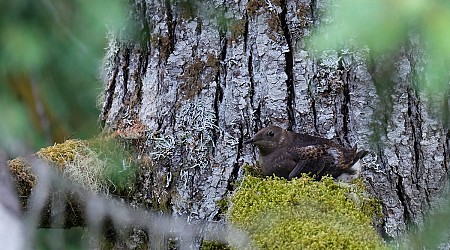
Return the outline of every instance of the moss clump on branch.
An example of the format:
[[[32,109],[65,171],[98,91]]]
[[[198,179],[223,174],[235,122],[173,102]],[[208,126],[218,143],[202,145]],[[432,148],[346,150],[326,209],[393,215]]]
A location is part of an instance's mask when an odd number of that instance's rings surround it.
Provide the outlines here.
[[[37,152],[36,155],[54,164],[65,176],[86,188],[96,193],[113,193],[117,195],[125,195],[132,190],[135,184],[137,176],[137,167],[133,163],[131,154],[125,150],[125,146],[116,139],[106,138],[100,138],[87,141],[77,140],[68,140],[63,143],[58,144],[44,148]]]
[[[8,161],[7,164],[8,167],[16,184],[18,195],[20,199],[22,207],[26,207],[28,201],[27,197],[31,194],[32,189],[36,183],[36,177],[31,171],[31,166],[24,158],[18,157],[18,158]]]
[[[233,225],[246,231],[252,240],[251,245],[258,248],[267,249],[382,249],[386,248],[382,240],[372,225],[373,215],[379,215],[382,207],[372,198],[368,197],[362,184],[342,185],[327,177],[318,182],[309,177],[305,176],[288,181],[282,178],[272,177],[263,179],[251,176],[246,176],[240,186],[231,199],[231,208],[229,212],[229,218]]]

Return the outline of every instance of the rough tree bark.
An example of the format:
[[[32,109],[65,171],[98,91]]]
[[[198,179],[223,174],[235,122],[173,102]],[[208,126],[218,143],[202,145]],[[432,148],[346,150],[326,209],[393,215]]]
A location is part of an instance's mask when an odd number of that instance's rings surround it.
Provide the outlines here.
[[[105,92],[100,120],[105,130],[117,131],[124,137],[136,140],[140,156],[152,162],[152,167],[143,178],[136,202],[172,211],[174,215],[186,215],[193,219],[220,220],[220,209],[217,202],[233,190],[235,181],[241,177],[243,164],[256,164],[256,150],[243,145],[243,141],[263,126],[275,124],[294,130],[336,139],[340,143],[370,150],[372,154],[365,159],[363,177],[371,190],[383,203],[385,236],[395,238],[405,231],[408,223],[420,223],[423,214],[433,199],[447,183],[448,171],[448,131],[430,112],[423,97],[414,88],[422,61],[414,41],[396,55],[393,69],[384,68],[384,61],[373,61],[367,50],[329,51],[315,56],[305,49],[305,38],[322,19],[323,2],[310,0],[251,1],[211,1],[203,2],[134,0],[133,13],[142,34],[138,42],[131,42],[111,36],[105,63]],[[389,70],[393,77],[384,77]]]

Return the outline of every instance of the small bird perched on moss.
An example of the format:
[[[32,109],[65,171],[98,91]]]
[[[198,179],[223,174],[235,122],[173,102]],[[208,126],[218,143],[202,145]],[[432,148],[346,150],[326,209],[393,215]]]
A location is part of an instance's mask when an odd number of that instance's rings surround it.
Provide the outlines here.
[[[289,180],[295,177],[300,177],[302,173],[311,173],[318,179],[326,175],[330,175],[334,178],[340,177],[344,180],[349,180],[349,176],[359,174],[355,164],[369,152],[364,150],[357,152],[357,148],[345,148],[338,144],[328,139],[288,131],[277,126],[269,126],[258,131],[251,139],[244,142],[245,144],[252,143],[258,147],[259,151],[259,162],[264,175],[269,176],[273,175],[285,178]]]

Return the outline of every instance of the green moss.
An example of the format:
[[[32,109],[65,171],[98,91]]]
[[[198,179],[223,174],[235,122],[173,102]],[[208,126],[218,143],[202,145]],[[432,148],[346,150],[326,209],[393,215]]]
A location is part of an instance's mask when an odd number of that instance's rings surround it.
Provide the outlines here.
[[[220,210],[221,211],[227,211],[228,207],[228,200],[227,198],[223,198],[219,200],[216,203]]]
[[[203,250],[227,250],[232,249],[226,245],[222,243],[210,241],[203,240],[205,241],[202,241],[200,249]]]
[[[132,193],[137,181],[138,167],[133,158],[131,152],[125,149],[126,145],[118,140],[108,137],[84,141],[80,140],[68,140],[62,143],[42,149],[36,153],[37,156],[54,164],[65,176],[81,185],[87,189],[94,192],[111,193],[122,196]]]
[[[12,175],[11,176],[14,180],[22,207],[27,207],[28,202],[28,198],[32,191],[36,183],[36,177],[31,168],[30,163],[26,161],[26,159],[20,157],[12,160],[7,161],[7,165]]]
[[[36,154],[38,156],[51,162],[55,163],[58,167],[63,168],[67,162],[70,162],[74,160],[77,151],[81,149],[84,145],[81,140],[75,140],[71,139],[64,142],[65,143],[55,144],[55,145],[40,149]]]
[[[107,138],[99,138],[101,139],[90,140],[87,145],[96,153],[98,160],[105,163],[103,172],[108,188],[108,192],[119,196],[127,196],[130,194],[134,193],[138,179],[140,162],[135,159],[132,146],[128,145],[127,142],[133,140],[122,140]]]
[[[246,176],[240,186],[231,199],[232,206],[229,213],[229,218],[233,225],[247,232],[252,240],[253,247],[268,249],[381,249],[386,248],[382,240],[376,232],[372,225],[372,216],[378,213],[380,205],[367,196],[364,187],[357,184],[343,186],[329,178],[325,178],[318,182],[309,177],[296,178],[291,181],[275,177],[263,179],[251,176]]]
[[[257,165],[251,165],[247,164],[243,166],[245,174],[248,175],[256,177],[264,177],[264,175],[261,168]]]

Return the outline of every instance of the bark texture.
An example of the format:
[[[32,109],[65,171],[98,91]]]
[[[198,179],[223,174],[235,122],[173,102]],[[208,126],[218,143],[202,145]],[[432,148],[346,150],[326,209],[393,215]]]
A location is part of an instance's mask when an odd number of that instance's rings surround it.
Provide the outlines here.
[[[393,59],[395,67],[386,67],[386,61],[373,61],[366,50],[329,51],[316,55],[306,50],[305,40],[315,23],[327,21],[323,13],[325,2],[308,0],[254,1],[154,1],[134,0],[132,12],[140,30],[140,39],[128,42],[111,35],[106,58],[104,74],[105,92],[100,120],[106,130],[117,131],[125,138],[136,140],[139,157],[152,163],[142,178],[136,202],[152,207],[165,208],[177,215],[184,215],[192,219],[220,220],[220,208],[217,203],[233,190],[235,182],[242,176],[244,164],[256,164],[256,149],[242,145],[243,141],[262,127],[273,124],[297,131],[334,139],[344,145],[370,150],[371,154],[366,159],[363,177],[373,193],[382,201],[384,216],[383,230],[386,236],[395,238],[406,229],[407,223],[420,223],[422,214],[442,188],[447,184],[448,144],[449,140],[447,130],[431,113],[423,97],[413,88],[422,63],[414,41]]]

